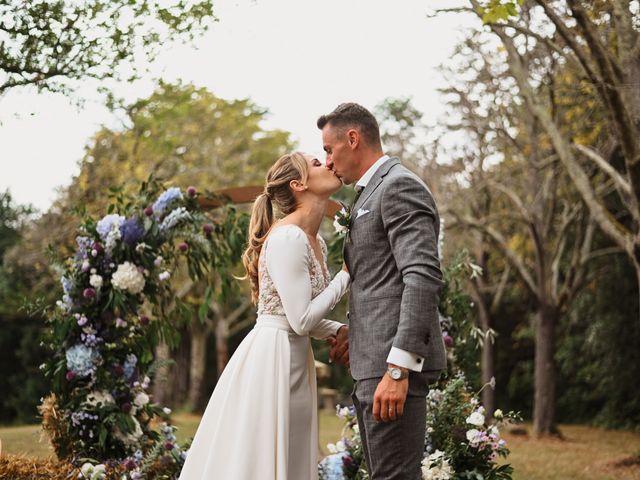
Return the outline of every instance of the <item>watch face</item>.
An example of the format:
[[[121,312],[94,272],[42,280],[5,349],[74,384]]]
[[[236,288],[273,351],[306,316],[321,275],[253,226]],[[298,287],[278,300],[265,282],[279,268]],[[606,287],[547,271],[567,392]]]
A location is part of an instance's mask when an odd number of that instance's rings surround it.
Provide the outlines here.
[[[400,378],[401,376],[401,372],[399,369],[395,368],[393,369],[391,369],[391,377],[396,380]]]

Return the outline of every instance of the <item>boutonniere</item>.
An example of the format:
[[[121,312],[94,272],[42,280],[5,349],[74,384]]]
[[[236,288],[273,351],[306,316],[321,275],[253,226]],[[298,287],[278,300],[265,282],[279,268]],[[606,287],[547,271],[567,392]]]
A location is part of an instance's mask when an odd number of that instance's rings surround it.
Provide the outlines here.
[[[341,237],[348,234],[349,229],[349,225],[351,217],[351,206],[347,206],[340,202],[342,209],[335,214],[333,224],[337,235]]]

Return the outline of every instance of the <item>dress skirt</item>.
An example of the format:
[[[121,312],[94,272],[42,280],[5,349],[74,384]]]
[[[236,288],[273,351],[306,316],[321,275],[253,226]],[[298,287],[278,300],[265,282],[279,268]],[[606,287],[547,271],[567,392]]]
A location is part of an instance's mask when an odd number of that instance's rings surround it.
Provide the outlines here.
[[[260,315],[254,328],[239,345],[222,374],[208,403],[190,449],[179,480],[316,480],[318,447],[316,379],[314,359],[309,337],[297,335],[291,328],[285,315]]]

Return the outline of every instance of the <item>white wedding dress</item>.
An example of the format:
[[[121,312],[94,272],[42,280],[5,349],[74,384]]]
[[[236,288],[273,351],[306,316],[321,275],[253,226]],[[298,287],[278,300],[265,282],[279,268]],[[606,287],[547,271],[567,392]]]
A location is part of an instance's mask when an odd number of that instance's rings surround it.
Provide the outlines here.
[[[300,480],[317,479],[318,443],[316,381],[314,359],[309,337],[324,339],[336,333],[342,324],[323,318],[343,296],[349,285],[349,274],[341,270],[330,282],[326,267],[327,246],[318,234],[323,254],[322,260],[318,261],[304,231],[295,225],[287,224],[273,229],[264,243],[259,260],[259,298],[256,325],[237,348],[221,376],[211,397],[194,438],[179,480]]]

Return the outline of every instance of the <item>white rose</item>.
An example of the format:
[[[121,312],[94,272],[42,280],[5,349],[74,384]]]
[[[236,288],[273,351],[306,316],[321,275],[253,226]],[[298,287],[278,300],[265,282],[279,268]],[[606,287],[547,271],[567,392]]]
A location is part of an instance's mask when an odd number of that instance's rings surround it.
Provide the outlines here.
[[[471,429],[466,432],[466,437],[469,442],[474,442],[475,438],[479,436],[480,433],[481,432],[476,429]]]
[[[129,262],[125,262],[122,264],[118,265],[117,271],[113,273],[111,282],[114,287],[121,290],[127,290],[134,294],[140,293],[144,289],[145,283],[144,276],[140,273],[135,265]]]
[[[136,395],[136,396],[134,400],[134,404],[139,407],[143,407],[145,405],[149,403],[149,397],[146,393],[142,392],[141,392]]]
[[[328,446],[327,447],[328,451],[332,454],[338,453],[338,451],[335,444],[330,443],[326,445]]]
[[[346,446],[344,442],[342,441],[338,441],[336,444],[337,451],[339,452],[343,452],[346,450]]]
[[[103,283],[103,279],[102,276],[96,274],[92,274],[90,277],[89,282],[91,286],[97,289],[102,287]]]
[[[484,425],[484,419],[485,421],[484,415],[478,411],[476,411],[471,414],[466,420],[467,423],[477,426],[481,426]]]

